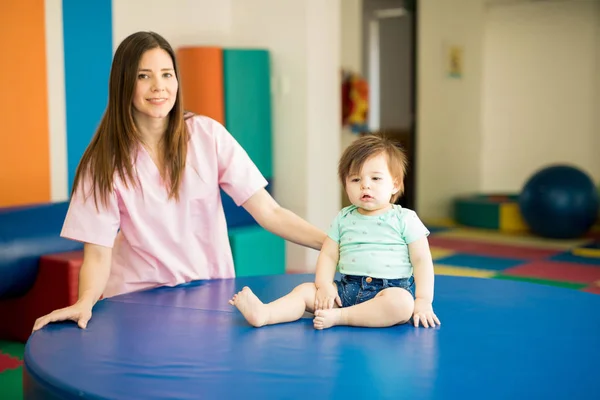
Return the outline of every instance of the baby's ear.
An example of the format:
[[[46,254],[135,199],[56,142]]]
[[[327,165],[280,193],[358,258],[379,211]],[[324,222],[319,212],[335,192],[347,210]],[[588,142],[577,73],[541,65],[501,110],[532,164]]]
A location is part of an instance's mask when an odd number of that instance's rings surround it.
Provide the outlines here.
[[[401,180],[397,179],[395,179],[394,182],[394,189],[393,194],[395,194],[399,192],[402,192],[403,188],[403,184]]]
[[[396,178],[395,177],[393,184],[394,188],[393,190],[393,194],[395,194],[399,191],[399,187],[398,183],[400,181]]]

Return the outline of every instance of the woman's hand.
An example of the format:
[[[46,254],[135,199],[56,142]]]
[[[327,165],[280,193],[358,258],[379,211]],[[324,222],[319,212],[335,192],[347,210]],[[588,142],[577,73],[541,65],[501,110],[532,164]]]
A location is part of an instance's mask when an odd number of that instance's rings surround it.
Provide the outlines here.
[[[56,310],[44,316],[37,319],[33,328],[33,332],[40,329],[50,323],[69,320],[77,323],[80,328],[85,329],[92,315],[92,307],[88,302],[79,301],[71,306]]]
[[[432,303],[424,299],[417,298],[415,301],[413,316],[414,327],[419,327],[420,322],[424,327],[434,327],[441,324],[437,316],[433,313]]]

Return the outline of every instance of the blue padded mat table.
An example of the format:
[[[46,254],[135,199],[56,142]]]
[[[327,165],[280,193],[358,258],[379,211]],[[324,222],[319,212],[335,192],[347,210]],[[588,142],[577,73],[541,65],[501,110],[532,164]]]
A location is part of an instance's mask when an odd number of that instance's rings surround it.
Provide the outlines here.
[[[270,301],[286,293],[299,283],[312,281],[314,275],[279,275],[202,282],[123,295],[99,301],[86,331],[71,323],[52,324],[33,334],[27,343],[24,358],[24,399],[233,399],[347,399],[362,398],[385,399],[455,399],[581,398],[597,396],[600,365],[600,296],[567,289],[521,282],[437,275],[435,309],[443,324],[435,329],[416,328],[406,325],[383,329],[340,327],[319,331],[313,329],[311,317],[296,322],[259,328],[250,328],[237,310],[228,304],[229,298],[247,284],[264,301]]]

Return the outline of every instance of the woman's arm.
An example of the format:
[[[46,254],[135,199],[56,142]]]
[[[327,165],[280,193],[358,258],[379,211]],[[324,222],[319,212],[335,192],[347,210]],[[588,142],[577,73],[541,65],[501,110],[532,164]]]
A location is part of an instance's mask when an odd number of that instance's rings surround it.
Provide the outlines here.
[[[106,286],[110,272],[112,252],[111,248],[93,244],[86,243],[84,246],[84,259],[79,276],[79,292],[78,301],[73,305],[60,309],[55,310],[48,314],[37,319],[32,330],[37,331],[49,323],[68,320],[76,322],[80,328],[86,328],[88,322],[91,318],[92,312],[92,308],[101,296]]]
[[[291,242],[318,250],[322,248],[326,236],[325,232],[320,230],[292,212],[280,206],[265,189],[261,189],[251,197],[242,205],[263,228]]]
[[[112,254],[112,248],[86,243],[84,246],[84,258],[79,277],[79,297],[78,302],[88,305],[91,309],[103,294],[110,274]]]

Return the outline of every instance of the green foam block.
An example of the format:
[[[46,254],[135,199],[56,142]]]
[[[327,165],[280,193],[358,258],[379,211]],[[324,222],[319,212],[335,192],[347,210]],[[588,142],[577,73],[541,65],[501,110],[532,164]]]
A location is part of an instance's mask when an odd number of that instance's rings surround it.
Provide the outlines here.
[[[223,56],[225,119],[225,126],[246,151],[265,177],[270,179],[273,175],[272,158],[272,125],[271,102],[270,67],[269,51],[261,49],[223,49]]]
[[[246,276],[269,275],[281,274],[285,273],[285,242],[282,238],[267,231],[259,226],[233,228],[229,232],[229,237],[232,250],[236,274],[239,277]]]

